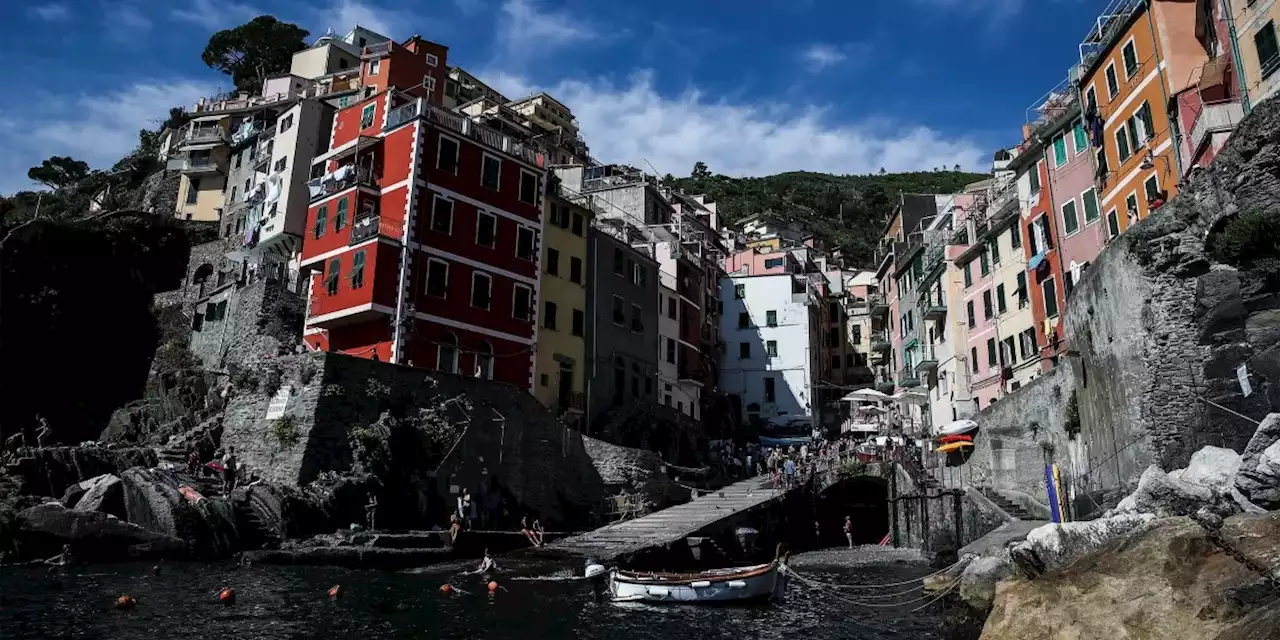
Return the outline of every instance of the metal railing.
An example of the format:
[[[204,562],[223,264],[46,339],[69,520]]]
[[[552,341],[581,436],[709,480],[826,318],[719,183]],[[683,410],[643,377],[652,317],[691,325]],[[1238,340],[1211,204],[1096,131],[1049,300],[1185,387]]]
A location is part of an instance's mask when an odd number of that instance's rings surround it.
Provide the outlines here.
[[[1212,133],[1231,130],[1244,118],[1243,105],[1238,101],[1231,100],[1203,104],[1201,109],[1194,119],[1190,128],[1190,138],[1191,148],[1193,153],[1202,148],[1207,137]]]
[[[314,201],[356,185],[375,186],[371,173],[367,167],[356,167],[343,178],[327,180],[320,178],[314,179],[308,182],[308,187],[310,191],[310,200]]]
[[[182,164],[181,171],[194,173],[199,172],[213,172],[220,171],[218,163],[209,156],[202,156],[198,158],[193,158],[189,156],[183,159]]]
[[[191,124],[184,132],[179,144],[192,144],[218,142],[227,142],[229,139],[229,133],[222,127],[217,125],[198,127]]]
[[[353,223],[350,235],[349,245],[354,245],[375,237],[383,237],[401,241],[403,236],[403,222],[399,220],[390,220],[377,215],[360,217]]]
[[[422,117],[442,127],[472,139],[493,149],[509,154],[534,165],[541,166],[542,160],[536,146],[524,143],[486,126],[475,123],[466,117],[455,114],[430,104],[420,97],[393,110],[388,115],[388,123],[386,129],[390,130],[417,117]]]

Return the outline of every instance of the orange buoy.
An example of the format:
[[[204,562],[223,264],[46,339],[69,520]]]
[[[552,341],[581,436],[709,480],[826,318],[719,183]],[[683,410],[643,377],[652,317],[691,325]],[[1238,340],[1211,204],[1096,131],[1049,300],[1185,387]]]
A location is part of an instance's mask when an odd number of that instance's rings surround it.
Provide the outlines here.
[[[450,584],[446,583],[440,587],[440,592],[445,593],[449,593],[453,590]]]
[[[235,600],[235,593],[233,589],[228,587],[229,588],[224,588],[219,592],[218,597],[219,601],[228,606],[234,604]]]
[[[490,581],[487,586],[490,593],[496,592],[499,587],[498,583],[495,581]]]
[[[114,608],[120,610],[132,610],[136,605],[136,601],[130,596],[128,594],[119,596],[114,605]]]
[[[339,585],[334,585],[327,592],[330,599],[335,600],[339,598],[341,589]]]

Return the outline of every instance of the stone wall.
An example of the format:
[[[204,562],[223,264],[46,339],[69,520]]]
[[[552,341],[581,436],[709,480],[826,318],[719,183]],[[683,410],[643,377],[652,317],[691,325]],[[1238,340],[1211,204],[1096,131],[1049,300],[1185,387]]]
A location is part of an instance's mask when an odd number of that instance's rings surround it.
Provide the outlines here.
[[[1048,504],[1044,475],[1045,454],[1042,443],[1051,443],[1062,462],[1066,461],[1070,441],[1065,426],[1066,406],[1075,385],[1074,371],[1068,366],[1059,366],[1045,373],[1025,386],[979,412],[973,418],[979,425],[971,456],[964,466],[939,474],[950,488],[968,486],[991,487],[1003,492],[1015,492],[1029,495],[1042,504]]]
[[[178,171],[161,170],[147,177],[142,186],[137,191],[136,201],[129,203],[132,208],[167,217],[173,216],[177,210],[177,204],[181,175]]]
[[[1186,465],[1192,452],[1209,443],[1241,450],[1256,426],[1227,411],[1200,402],[1200,397],[1259,421],[1271,408],[1267,395],[1276,395],[1280,371],[1280,354],[1270,350],[1280,341],[1280,289],[1263,278],[1212,262],[1205,249],[1205,237],[1236,213],[1280,206],[1280,104],[1263,103],[1242,123],[1210,168],[1194,172],[1175,199],[1108,245],[1072,292],[1064,320],[1068,344],[1078,356],[1071,359],[1079,402],[1083,464],[1092,470],[1089,489],[1116,496],[1132,488],[1143,470],[1152,462],[1168,470]],[[1245,398],[1236,379],[1235,367],[1248,362],[1255,394]]]
[[[273,278],[257,280],[246,286],[231,283],[216,291],[195,307],[194,312],[202,318],[199,329],[192,331],[190,349],[209,369],[220,370],[250,362],[293,353],[300,344],[305,303],[299,296],[287,290],[285,283]],[[224,304],[226,311],[213,313],[211,309]]]
[[[164,307],[180,304],[188,306],[187,314],[190,318],[189,308],[215,289],[216,275],[212,277],[203,288],[197,281],[196,272],[206,265],[209,270],[216,271],[221,264],[225,255],[238,247],[238,243],[233,239],[225,239],[198,245],[191,247],[186,270],[180,288],[155,295],[155,306]]]
[[[914,548],[934,554],[948,555],[957,553],[960,548],[980,538],[1005,523],[1007,519],[984,500],[976,499],[968,492],[957,489],[934,492],[919,491],[913,480],[901,466],[893,465],[893,475],[890,485],[890,541],[897,547]]]

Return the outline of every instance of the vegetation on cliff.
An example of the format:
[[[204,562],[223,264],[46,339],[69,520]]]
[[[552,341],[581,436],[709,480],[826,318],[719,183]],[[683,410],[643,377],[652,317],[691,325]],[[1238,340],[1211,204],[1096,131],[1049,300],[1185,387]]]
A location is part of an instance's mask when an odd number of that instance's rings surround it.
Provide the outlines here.
[[[717,204],[724,223],[731,225],[752,214],[770,212],[782,220],[796,222],[812,230],[817,236],[842,249],[853,265],[869,265],[886,223],[901,193],[957,193],[969,184],[985,179],[990,176],[953,170],[944,170],[866,175],[837,175],[802,171],[781,173],[773,176],[736,178],[712,173],[705,164],[698,162],[687,178],[664,177],[663,183],[691,194],[705,194]]]

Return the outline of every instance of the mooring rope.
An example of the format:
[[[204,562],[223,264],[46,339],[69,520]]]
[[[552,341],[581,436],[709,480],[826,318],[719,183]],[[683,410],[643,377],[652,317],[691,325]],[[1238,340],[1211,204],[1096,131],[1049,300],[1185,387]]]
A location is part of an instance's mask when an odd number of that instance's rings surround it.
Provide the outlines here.
[[[801,576],[794,570],[789,567],[785,570],[803,580],[808,580],[819,585],[832,588],[857,589],[879,589],[904,586],[919,582],[923,583],[924,580],[947,572],[966,561],[967,560],[961,560],[935,572],[910,580],[900,582],[880,584],[868,585],[825,583]],[[911,588],[908,592],[916,590]]]
[[[853,605],[876,608],[896,608],[930,599],[932,594],[926,594],[919,597],[899,602],[883,603],[866,602],[861,600],[857,600],[838,595],[832,596],[837,599]],[[812,580],[789,570],[788,572],[799,580],[811,586],[829,586]],[[958,578],[947,585],[943,592],[944,593],[948,592],[958,584],[960,578]],[[933,598],[929,604],[938,599]],[[903,593],[909,593],[914,590]]]
[[[961,580],[958,578],[934,598],[927,603],[911,610],[905,613],[913,613],[928,607],[944,597],[958,586]]]

